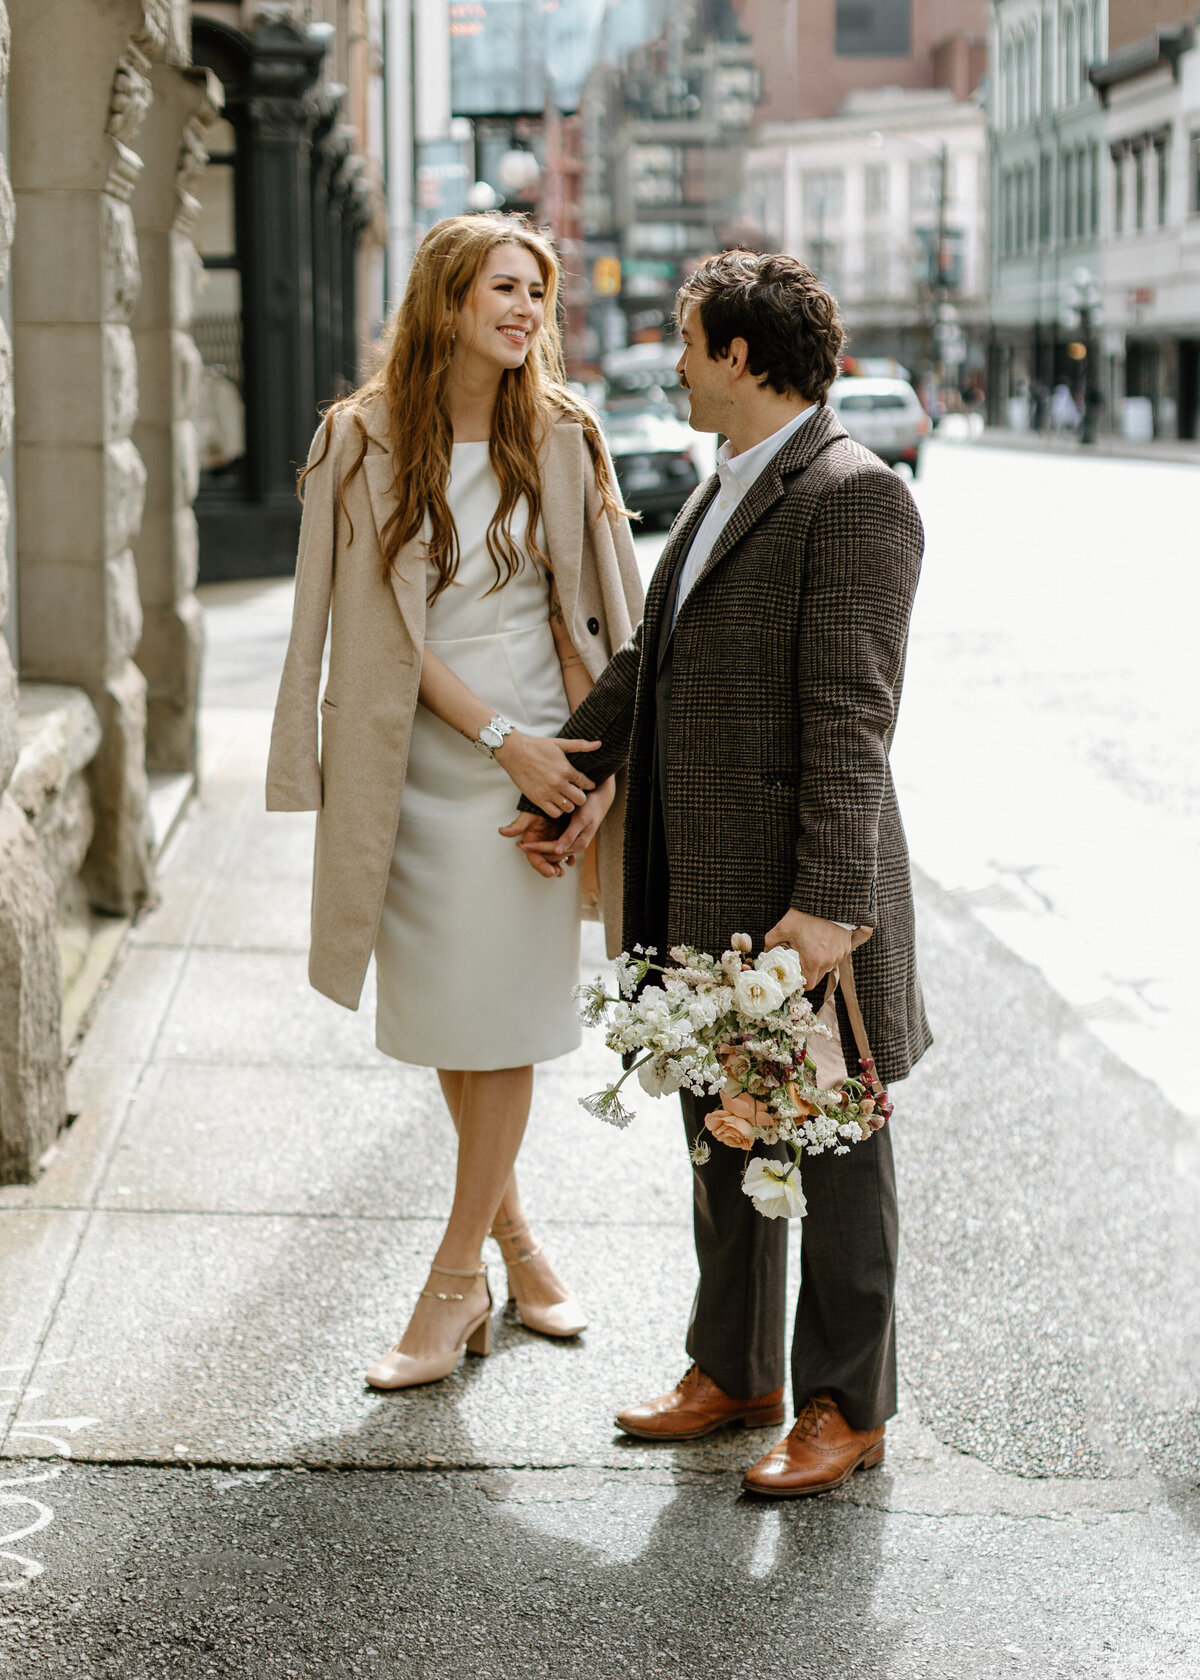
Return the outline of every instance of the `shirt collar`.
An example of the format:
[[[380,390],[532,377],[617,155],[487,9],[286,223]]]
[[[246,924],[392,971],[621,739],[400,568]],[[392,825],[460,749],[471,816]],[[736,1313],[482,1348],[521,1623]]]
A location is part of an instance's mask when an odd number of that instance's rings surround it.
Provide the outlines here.
[[[723,480],[728,475],[743,492],[748,491],[769,464],[803,423],[817,411],[818,405],[813,404],[791,419],[775,432],[755,445],[733,457],[727,440],[717,453],[717,468]]]

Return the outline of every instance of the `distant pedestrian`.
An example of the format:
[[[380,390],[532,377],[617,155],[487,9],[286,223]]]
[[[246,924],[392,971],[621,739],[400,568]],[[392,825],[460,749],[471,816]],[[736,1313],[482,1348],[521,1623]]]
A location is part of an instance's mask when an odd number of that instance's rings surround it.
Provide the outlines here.
[[[1069,387],[1065,382],[1060,382],[1054,387],[1050,402],[1050,420],[1052,431],[1057,435],[1061,435],[1068,431],[1075,431],[1079,422],[1079,412]]]
[[[510,1295],[524,1325],[555,1337],[577,1336],[587,1321],[530,1234],[512,1171],[530,1112],[533,1064],[575,1049],[581,1030],[572,994],[579,970],[580,872],[558,866],[542,880],[499,828],[510,824],[517,790],[548,816],[581,815],[574,851],[597,839],[605,913],[619,932],[622,796],[611,772],[597,786],[564,750],[586,755],[599,741],[555,739],[557,721],[580,704],[641,613],[641,589],[631,536],[596,415],[564,385],[556,312],[560,273],[553,247],[512,216],[453,217],[434,226],[419,248],[378,374],[329,411],[308,455],[292,630],[276,710],[266,792],[269,809],[318,811],[309,974],[316,989],[354,1010],[373,950],[377,961],[377,1046],[399,1061],[436,1068],[458,1139],[457,1168],[428,1169],[433,1182],[454,1183],[453,1207],[426,1284],[400,1342],[367,1373],[370,1385],[390,1390],[438,1380],[453,1371],[461,1351],[489,1352],[492,1300],[480,1251],[489,1229],[503,1247]],[[331,631],[328,679],[318,708],[326,630]]]
[[[1041,380],[1033,382],[1031,389],[1031,407],[1030,422],[1032,431],[1039,434],[1045,431],[1049,416],[1049,391]]]

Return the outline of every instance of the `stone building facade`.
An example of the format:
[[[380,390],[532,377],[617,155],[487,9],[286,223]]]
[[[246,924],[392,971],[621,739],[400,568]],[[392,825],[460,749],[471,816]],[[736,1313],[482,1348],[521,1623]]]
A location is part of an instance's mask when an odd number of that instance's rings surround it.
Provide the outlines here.
[[[210,75],[190,65],[188,12],[183,0],[9,0],[4,33],[7,125],[0,223],[12,307],[0,354],[0,442],[8,452],[0,680],[0,1180],[30,1176],[53,1140],[64,1115],[62,991],[87,956],[95,916],[129,917],[154,893],[150,768],[189,784],[196,770],[196,706],[203,630],[195,594],[195,350],[188,333],[199,267],[190,235],[197,204],[190,187],[204,160],[204,132],[220,110],[220,89]]]
[[[376,270],[386,241],[380,166],[361,155],[371,111],[380,111],[382,0],[0,0],[0,1183],[34,1176],[65,1118],[65,1049],[131,917],[153,900],[155,850],[195,786],[203,620],[196,594],[207,365],[199,345],[214,223],[227,210],[266,227],[273,270],[249,269],[263,307],[239,318],[244,364],[279,399],[252,423],[276,427],[259,501],[291,526],[279,570],[294,558],[296,460],[304,457],[320,400],[357,377],[361,347],[384,313],[385,285],[369,301],[359,279],[373,260],[361,234],[375,226]],[[233,128],[252,142],[258,203],[220,191]],[[411,0],[386,0],[402,25]]]

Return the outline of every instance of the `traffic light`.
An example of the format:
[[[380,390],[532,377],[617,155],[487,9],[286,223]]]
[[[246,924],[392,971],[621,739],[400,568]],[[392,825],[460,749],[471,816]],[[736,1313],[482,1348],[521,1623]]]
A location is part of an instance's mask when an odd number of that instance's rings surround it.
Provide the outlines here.
[[[617,296],[621,289],[621,262],[616,256],[601,256],[594,261],[592,279],[593,292],[598,296]]]

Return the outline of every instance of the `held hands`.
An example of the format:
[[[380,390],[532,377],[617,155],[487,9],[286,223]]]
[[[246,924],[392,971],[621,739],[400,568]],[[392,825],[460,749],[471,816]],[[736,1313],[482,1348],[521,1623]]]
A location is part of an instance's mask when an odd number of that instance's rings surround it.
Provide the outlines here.
[[[765,949],[787,944],[798,953],[807,989],[812,989],[851,952],[854,941],[853,933],[837,924],[795,909],[790,909],[766,935],[764,941]]]
[[[573,866],[576,854],[582,856],[593,839],[615,796],[615,778],[609,777],[585,796],[564,828],[561,819],[553,819],[524,812],[498,831],[503,837],[515,839],[536,872],[548,878],[562,877],[564,865]]]
[[[602,744],[598,741],[530,736],[514,729],[495,752],[495,760],[506,772],[523,795],[556,821],[582,805],[595,783],[570,763],[567,753],[594,752]]]

